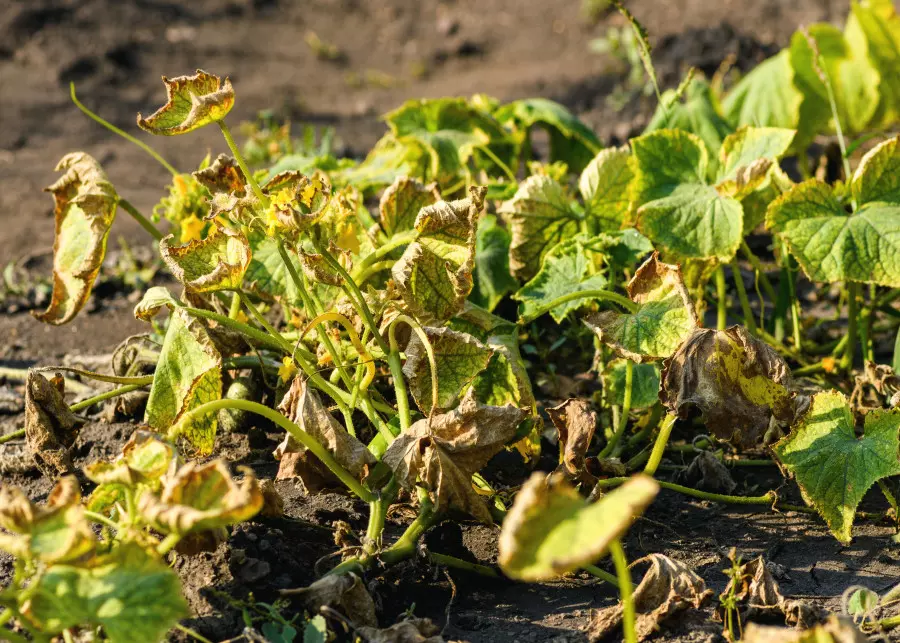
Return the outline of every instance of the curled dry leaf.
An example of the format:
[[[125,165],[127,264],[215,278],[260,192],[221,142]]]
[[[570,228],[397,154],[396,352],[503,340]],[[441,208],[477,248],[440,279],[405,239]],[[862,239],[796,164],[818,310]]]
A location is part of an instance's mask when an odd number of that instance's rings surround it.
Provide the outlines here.
[[[134,308],[134,315],[136,319],[143,321],[149,321],[153,319],[163,307],[173,308],[179,305],[166,287],[162,286],[152,286],[144,294],[142,298]]]
[[[590,401],[583,399],[569,399],[561,404],[547,410],[549,417],[559,433],[560,459],[567,474],[574,477],[585,475],[585,454],[590,445],[597,423],[597,413],[591,408]]]
[[[326,606],[336,609],[346,616],[355,626],[360,627],[377,628],[377,620],[374,602],[361,579],[354,573],[327,575],[313,583],[308,587],[297,590],[290,590],[285,594],[300,596],[308,609],[313,612],[318,612],[321,607]]]
[[[242,232],[228,229],[216,220],[205,239],[189,241],[185,246],[171,246],[170,243],[174,236],[170,235],[160,241],[160,252],[163,259],[177,280],[195,292],[210,292],[222,290],[233,290],[240,287],[251,259],[251,252],[249,242]]]
[[[662,554],[652,554],[633,562],[632,567],[648,562],[649,568],[633,594],[636,613],[636,629],[638,640],[643,641],[658,631],[665,621],[676,613],[692,608],[699,609],[714,593],[707,588],[703,579],[687,566]],[[598,611],[590,626],[589,636],[591,641],[599,641],[619,629],[623,616],[623,609],[621,603]]]
[[[25,389],[25,432],[27,445],[37,466],[44,474],[53,479],[71,472],[74,468],[70,452],[83,423],[69,408],[64,399],[64,379],[58,375],[49,381],[39,373],[32,371],[27,376]]]
[[[311,281],[333,286],[341,286],[344,282],[344,276],[331,265],[322,254],[301,252],[299,254],[301,267],[306,277]],[[352,268],[352,259],[350,253],[340,248],[329,241],[329,252],[341,265],[348,273]]]
[[[685,471],[678,473],[677,482],[695,488],[716,493],[731,494],[737,487],[728,469],[723,462],[709,451],[700,451]]]
[[[296,171],[287,171],[275,175],[262,188],[271,198],[267,222],[270,234],[275,226],[294,233],[306,230],[323,216],[332,198],[332,186],[326,174],[317,171],[311,177]]]
[[[659,262],[658,253],[654,253],[636,272],[626,288],[630,297],[639,307],[634,313],[621,313],[610,310],[592,314],[584,320],[586,325],[594,331],[602,342],[610,346],[619,354],[637,363],[671,356],[698,325],[696,313],[678,266]]]
[[[367,627],[358,628],[357,632],[366,643],[444,643],[444,639],[440,636],[441,629],[434,624],[429,618],[410,618],[383,629]]]
[[[260,515],[264,517],[275,518],[280,518],[284,516],[284,501],[271,479],[260,479],[259,484],[264,500]]]
[[[303,377],[297,376],[279,406],[279,411],[325,447],[344,468],[358,479],[362,480],[376,463],[375,458],[362,442],[353,436],[328,412],[316,391],[309,387]],[[282,460],[277,479],[299,476],[309,492],[314,493],[326,488],[346,488],[331,471],[303,446],[288,435],[276,452],[276,458]]]
[[[415,422],[392,442],[383,456],[383,462],[391,468],[401,486],[411,491],[418,482],[428,490],[436,511],[453,508],[470,514],[482,522],[491,523],[492,519],[485,502],[473,489],[471,479],[515,434],[517,427],[527,414],[514,406],[485,406],[476,401],[474,392],[470,389],[456,409]]]
[[[751,335],[742,326],[733,326],[723,331],[698,328],[663,365],[660,399],[670,412],[683,418],[693,409],[700,409],[707,428],[720,438],[746,448],[761,445],[773,419],[784,425],[790,425],[807,404],[809,399],[794,394],[792,380],[787,364],[769,345]]]
[[[234,103],[234,93],[230,80],[226,77],[223,83],[221,78],[198,69],[194,75],[177,77],[170,79],[163,75],[162,80],[166,88],[168,102],[145,120],[140,113],[136,116],[138,126],[154,135],[177,135],[187,133],[211,123],[222,120],[231,109]]]
[[[64,171],[65,175],[45,190],[53,193],[55,226],[53,278],[53,290],[49,306],[45,311],[32,314],[41,321],[56,325],[64,324],[74,318],[86,303],[105,256],[108,236],[116,213],[118,197],[101,166],[94,158],[82,152],[65,155],[57,165],[56,171]]]
[[[811,627],[821,616],[820,611],[812,605],[799,600],[787,599],[783,596],[777,583],[763,558],[759,557],[741,566],[739,579],[732,578],[720,596],[723,599],[733,595],[738,605],[740,619],[742,623],[752,620],[780,620],[790,626],[806,628]],[[719,606],[719,615],[724,616],[724,608]],[[733,560],[735,553],[733,549],[730,556]]]
[[[96,539],[84,515],[78,482],[74,476],[67,476],[60,479],[51,492],[44,506],[36,506],[19,488],[0,487],[0,527],[12,533],[0,533],[0,549],[25,560],[38,559],[46,563],[56,563],[72,561],[85,558],[93,553]]]
[[[420,321],[445,321],[460,311],[472,289],[477,220],[482,209],[486,192],[486,187],[471,186],[468,198],[449,202],[441,201],[420,210],[415,222],[416,240],[409,245],[391,270],[399,293],[407,309]]]
[[[381,225],[387,235],[391,236],[399,232],[413,229],[415,222],[420,210],[425,207],[430,206],[441,200],[439,191],[436,183],[423,184],[416,179],[401,175],[383,193],[380,200],[379,207]]]
[[[158,434],[137,429],[123,447],[122,454],[115,462],[98,461],[85,467],[84,472],[89,479],[98,484],[120,484],[130,487],[143,483],[157,489],[163,476],[174,472],[180,463],[178,453],[173,445],[161,439]]]
[[[594,503],[589,503],[560,475],[547,476],[536,471],[520,490],[503,524],[499,542],[499,563],[505,574],[516,579],[528,581],[552,580],[588,564],[592,564],[606,552],[610,543],[624,534],[635,520],[650,504],[659,491],[659,484],[647,475],[635,476]]]
[[[221,153],[210,166],[192,173],[195,180],[208,189],[210,193],[214,195],[218,193],[233,194],[242,198],[246,192],[247,181],[245,176],[234,158]]]
[[[166,533],[185,534],[207,530],[215,530],[250,519],[263,507],[264,497],[253,472],[248,468],[241,468],[245,478],[239,483],[233,479],[224,460],[217,459],[207,463],[189,462],[163,480],[163,487],[159,496],[150,492],[142,493],[138,503],[138,509],[144,520],[155,528]]]
[[[748,623],[743,633],[742,642],[747,643],[867,643],[870,639],[860,631],[850,618],[832,615],[823,623],[809,629],[803,630],[773,626],[760,625],[756,623]]]

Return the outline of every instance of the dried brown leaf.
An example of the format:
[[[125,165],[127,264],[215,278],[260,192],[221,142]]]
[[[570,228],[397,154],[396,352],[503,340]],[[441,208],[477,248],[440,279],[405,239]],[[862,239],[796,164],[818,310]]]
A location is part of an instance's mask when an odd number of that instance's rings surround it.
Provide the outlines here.
[[[700,451],[686,470],[680,473],[677,477],[678,482],[694,488],[716,493],[731,494],[737,486],[728,469],[723,462],[709,451]]]
[[[300,596],[308,609],[317,613],[321,607],[325,606],[333,608],[341,612],[357,627],[377,628],[378,623],[376,615],[374,602],[361,579],[354,573],[328,575],[316,581],[309,586],[298,590],[290,590],[288,594]]]
[[[569,399],[557,406],[546,410],[559,434],[560,457],[567,473],[571,476],[583,476],[585,472],[585,454],[590,445],[597,423],[597,414],[591,407],[590,401],[583,399]]]
[[[56,479],[73,471],[74,467],[71,456],[71,450],[83,423],[69,408],[64,399],[64,379],[58,375],[49,381],[39,373],[32,371],[27,375],[25,397],[25,420],[26,442],[38,468],[51,479]]]
[[[445,643],[440,634],[440,628],[427,618],[411,618],[395,624],[388,628],[382,629],[367,627],[358,628],[357,632],[366,643]]]
[[[193,172],[192,176],[202,185],[208,189],[212,195],[219,193],[234,194],[239,197],[244,196],[246,192],[247,180],[234,158],[221,153],[209,167]]]
[[[760,625],[756,623],[749,623],[744,630],[744,635],[741,640],[744,643],[867,643],[870,639],[863,634],[849,618],[835,615],[831,615],[823,624],[817,625],[808,630]]]

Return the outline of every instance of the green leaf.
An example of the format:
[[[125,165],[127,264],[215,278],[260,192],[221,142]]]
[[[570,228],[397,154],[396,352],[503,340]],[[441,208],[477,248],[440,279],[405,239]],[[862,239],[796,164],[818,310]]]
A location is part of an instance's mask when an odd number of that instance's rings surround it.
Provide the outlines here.
[[[651,363],[633,364],[631,408],[638,409],[650,407],[659,400],[660,374],[658,365]],[[602,373],[602,380],[608,403],[619,406],[624,405],[626,373],[626,359],[617,359],[608,362]]]
[[[167,94],[167,103],[145,120],[139,112],[137,119],[138,126],[152,134],[161,135],[177,135],[187,133],[214,122],[221,121],[231,109],[234,103],[234,93],[230,80],[226,77],[223,83],[221,78],[198,69],[193,76],[181,76],[170,79],[163,76]]]
[[[365,159],[358,166],[347,168],[329,173],[335,185],[351,185],[364,192],[390,185],[401,176],[414,177],[424,181],[438,178],[431,171],[432,160],[427,147],[413,139],[405,138],[401,141],[390,132],[382,137],[369,152]]]
[[[722,106],[725,117],[735,127],[746,125],[762,127],[797,128],[800,123],[800,108],[804,97],[794,84],[794,73],[791,63],[789,50],[785,49],[774,56],[764,61],[744,77],[727,95]],[[812,132],[805,129],[799,138],[803,141],[808,141]]]
[[[163,307],[174,308],[179,305],[166,287],[162,286],[153,286],[146,291],[141,300],[134,308],[134,315],[136,319],[143,321],[150,321]]]
[[[492,356],[493,351],[471,335],[448,328],[438,328],[426,326],[424,330],[432,349],[437,367],[438,388],[437,409],[432,409],[432,380],[429,360],[426,351],[418,334],[413,333],[405,350],[406,356],[403,372],[410,385],[410,390],[417,404],[424,414],[430,416],[433,412],[451,408],[453,404],[465,391],[480,372],[484,370]]]
[[[858,505],[869,488],[884,477],[900,474],[900,462],[898,458],[900,422],[900,410],[875,409],[866,414],[862,436],[856,436],[853,414],[845,397],[837,391],[826,391],[814,395],[809,411],[797,424],[789,435],[774,445],[773,449],[783,465],[796,479],[804,498],[825,520],[834,536],[843,543],[850,544],[853,519]]]
[[[624,534],[635,520],[653,500],[659,491],[659,484],[649,476],[638,475],[592,504],[583,499],[576,490],[560,477],[549,477],[536,471],[529,479],[516,496],[515,501],[504,521],[499,541],[499,564],[506,575],[517,580],[534,581],[552,580],[595,562],[606,553],[610,543]]]
[[[539,271],[543,258],[547,251],[561,241],[578,233],[582,216],[575,210],[568,194],[563,186],[547,176],[533,175],[521,183],[514,197],[503,203],[497,212],[503,217],[511,231],[510,266],[513,276],[521,280],[531,279]]]
[[[327,623],[322,615],[316,615],[307,622],[304,628],[303,643],[327,643],[328,637]]]
[[[579,181],[579,189],[584,201],[585,215],[595,226],[597,231],[617,231],[630,219],[631,203],[629,196],[629,187],[634,177],[630,151],[627,145],[619,148],[609,148],[602,151],[593,158],[581,174]]]
[[[770,167],[777,166],[777,162],[788,150],[794,138],[796,131],[788,129],[743,127],[725,139],[720,151],[721,169],[717,178],[717,190],[740,199],[760,187],[766,179]]]
[[[498,225],[496,216],[484,215],[479,219],[476,234],[476,242],[474,284],[469,300],[491,312],[507,293],[515,291],[518,284],[511,274],[509,264],[509,252],[511,241],[511,236],[506,228]]]
[[[251,252],[249,242],[242,232],[232,230],[215,221],[205,239],[189,241],[185,246],[169,246],[170,241],[175,237],[170,235],[160,241],[160,254],[175,278],[193,292],[211,292],[223,290],[234,290],[240,288],[251,259]]]
[[[583,234],[572,239],[560,242],[545,255],[539,273],[514,294],[512,298],[522,303],[518,312],[521,318],[531,318],[534,313],[560,296],[575,292],[605,288],[607,281],[606,276],[596,272]],[[565,303],[555,307],[549,312],[558,324],[571,312],[589,303],[591,299],[586,298]]]
[[[445,321],[461,310],[473,286],[472,272],[474,265],[476,223],[483,206],[485,187],[471,186],[469,198],[448,202],[441,201],[420,211],[415,224],[418,235],[415,241],[409,245],[391,270],[398,290],[407,310],[421,321]]]
[[[56,167],[56,171],[65,171],[65,175],[45,190],[53,193],[54,203],[55,231],[53,273],[53,290],[50,304],[45,311],[33,314],[38,320],[57,326],[71,321],[86,303],[105,256],[108,236],[115,217],[118,200],[116,192],[99,163],[86,153],[76,152],[63,157]]]
[[[895,123],[900,114],[900,19],[891,0],[865,0],[851,3],[851,13],[845,27],[845,33],[852,55],[865,55],[880,75],[881,81],[878,87],[880,98],[874,115],[869,123],[870,127],[885,127]]]
[[[720,149],[723,140],[735,130],[719,113],[717,103],[709,83],[704,77],[694,77],[686,87],[684,100],[672,102],[677,90],[664,91],[662,104],[658,106],[650,122],[644,130],[644,134],[663,129],[676,129],[685,131],[695,135],[704,143],[709,154],[714,155]],[[664,103],[668,105],[668,109],[663,108]]]
[[[379,206],[381,225],[387,235],[392,236],[399,232],[413,229],[417,216],[422,208],[432,205],[441,200],[440,193],[435,183],[425,185],[417,180],[406,177],[400,177],[386,189],[382,195]]]
[[[678,187],[687,184],[705,184],[709,160],[709,156],[701,140],[692,134],[678,130],[660,130],[631,140],[635,164],[636,177],[633,189],[636,204],[641,205],[662,198],[671,196]]]
[[[874,204],[895,205],[900,204],[900,148],[900,137],[896,137],[883,142],[875,147],[863,157],[851,181],[851,190],[853,197],[859,205],[866,204]]]
[[[222,392],[221,356],[203,325],[182,309],[176,309],[172,313],[161,351],[147,405],[144,421],[158,431],[165,433],[186,412],[206,402],[221,399]],[[212,453],[217,425],[216,414],[208,414],[195,420],[185,427],[183,435],[202,456]]]
[[[585,324],[595,332],[600,340],[614,349],[616,353],[635,362],[664,358],[672,355],[697,326],[698,322],[695,310],[683,280],[679,266],[662,263],[658,259],[658,254],[654,253],[637,271],[628,285],[629,297],[639,305],[635,313],[621,313],[611,310],[594,313],[584,320]]]
[[[300,302],[300,295],[279,253],[277,240],[259,231],[252,231],[248,239],[251,251],[251,258],[245,274],[246,289],[268,301],[277,300],[292,306],[298,306]],[[289,251],[288,254],[293,264],[298,275],[302,270],[299,259],[296,254]]]
[[[502,123],[508,123],[523,130],[528,130],[534,126],[540,126],[548,132],[550,137],[550,162],[563,161],[574,171],[581,171],[590,160],[603,147],[594,132],[563,106],[553,101],[543,98],[532,98],[515,101],[504,105],[494,112],[494,117]]]
[[[42,631],[54,633],[77,626],[102,626],[105,634],[111,643],[158,643],[178,620],[190,614],[182,594],[178,576],[164,561],[152,556],[136,544],[123,543],[110,554],[98,559],[89,567],[55,565],[39,576],[35,587],[29,592],[28,615],[38,623]]]
[[[619,231],[602,233],[586,242],[589,249],[600,257],[607,268],[607,275],[616,275],[627,269],[629,273],[636,261],[654,250],[652,243],[648,239],[633,228],[627,228]]]

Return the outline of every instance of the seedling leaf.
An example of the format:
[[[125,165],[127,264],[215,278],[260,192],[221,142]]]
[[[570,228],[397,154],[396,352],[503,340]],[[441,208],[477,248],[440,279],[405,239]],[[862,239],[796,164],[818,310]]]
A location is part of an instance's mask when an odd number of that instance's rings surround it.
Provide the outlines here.
[[[139,113],[137,117],[138,126],[152,134],[161,135],[177,135],[187,133],[211,123],[222,120],[231,109],[234,103],[234,93],[230,80],[226,77],[223,83],[221,78],[198,69],[193,76],[181,76],[170,79],[164,76],[162,80],[166,87],[167,97],[166,104],[146,119]]]

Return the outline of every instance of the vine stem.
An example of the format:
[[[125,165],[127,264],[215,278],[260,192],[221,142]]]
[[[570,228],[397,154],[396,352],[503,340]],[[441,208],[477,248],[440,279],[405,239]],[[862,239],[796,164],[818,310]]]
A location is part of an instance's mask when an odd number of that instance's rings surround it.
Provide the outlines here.
[[[624,397],[617,427],[609,441],[601,451],[598,457],[604,458],[610,455],[615,449],[625,432],[627,425],[632,401],[633,379],[634,362],[630,359],[626,359],[625,386]]]
[[[157,552],[160,556],[164,556],[176,546],[182,540],[182,535],[175,533],[170,533],[161,541],[157,547]]]
[[[768,278],[758,257],[752,251],[747,244],[745,240],[741,240],[741,250],[754,269],[758,280],[770,301],[773,302],[778,298],[771,282]]]
[[[476,563],[471,562],[452,556],[441,554],[434,552],[428,552],[428,556],[430,561],[435,564],[466,571],[488,577],[498,578],[500,575],[494,568]]]
[[[239,166],[252,190],[264,208],[269,207],[269,199],[264,193],[250,171],[233,138],[229,129],[223,120],[215,121],[220,129],[232,154]]]
[[[755,321],[738,264],[736,259],[733,259],[730,264],[732,271],[733,280],[737,291],[745,326],[751,334],[756,334],[757,330]]]
[[[841,363],[841,368],[850,373],[853,367],[857,337],[858,296],[859,286],[856,282],[847,282],[848,302],[847,317],[848,315],[847,335],[847,341]]]
[[[712,493],[664,481],[657,481],[662,488],[700,499],[728,504],[743,505],[772,505],[777,499],[776,491],[770,491],[760,496],[737,496]],[[618,487],[630,478],[624,477],[617,478],[609,478],[598,481],[596,486],[602,489]]]
[[[407,245],[416,239],[417,231],[413,230],[393,234],[384,244],[380,246],[371,253],[365,256],[353,270],[352,277],[355,280],[360,280],[361,276],[373,265],[396,249],[403,245]]]
[[[17,430],[4,435],[0,436],[0,445],[20,438],[25,437],[26,431],[23,427],[23,429]]]
[[[95,522],[103,524],[114,529],[118,532],[122,527],[118,524],[107,517],[101,514],[92,511],[84,510],[83,514],[88,519]]]
[[[377,497],[367,489],[334,458],[331,453],[314,438],[293,422],[280,413],[262,404],[246,400],[221,399],[205,403],[185,413],[179,421],[170,429],[170,433],[178,434],[181,428],[197,418],[224,408],[231,408],[255,413],[268,419],[286,431],[296,440],[310,451],[342,481],[349,489],[365,502],[373,502]]]
[[[595,565],[586,565],[582,568],[592,575],[612,585],[617,588],[619,587],[619,583],[617,577],[601,569]]]
[[[158,242],[163,238],[163,234],[142,214],[138,211],[136,207],[127,200],[120,197],[118,200],[118,204],[146,231]]]
[[[491,159],[507,176],[513,184],[518,182],[514,172],[510,169],[508,165],[501,160],[493,151],[491,151],[487,145],[481,145],[478,149]]]
[[[175,625],[175,628],[194,639],[202,643],[213,643],[211,640],[203,636],[194,630],[183,625],[179,623]]]
[[[616,571],[621,599],[623,606],[623,622],[624,638],[626,643],[637,643],[636,622],[636,616],[632,593],[632,582],[626,556],[620,540],[616,538],[609,544],[609,549]]]
[[[610,301],[619,305],[632,313],[637,311],[638,305],[627,297],[611,291],[600,289],[571,292],[558,297],[547,304],[541,306],[527,315],[521,316],[517,323],[522,325],[530,322],[560,305],[573,301],[581,299],[597,299]]]
[[[658,468],[664,454],[666,446],[677,418],[674,414],[668,414],[661,424],[658,435],[643,473],[653,476]]]
[[[429,361],[430,372],[432,388],[432,405],[429,417],[433,415],[434,411],[439,407],[439,383],[436,359],[431,343],[424,329],[418,322],[407,315],[401,314],[396,317],[391,323],[389,330],[389,343],[392,355],[395,351],[398,355],[398,364],[399,362],[399,348],[396,341],[395,332],[395,327],[397,323],[402,322],[407,324],[417,335],[422,343]],[[400,373],[402,378],[402,369]]]
[[[122,386],[86,399],[70,406],[71,411],[76,412],[90,407],[99,402],[116,397],[141,388],[148,384],[131,384]]]
[[[715,272],[715,277],[717,296],[717,330],[724,330],[727,324],[727,304],[726,283],[723,265],[719,264]]]

